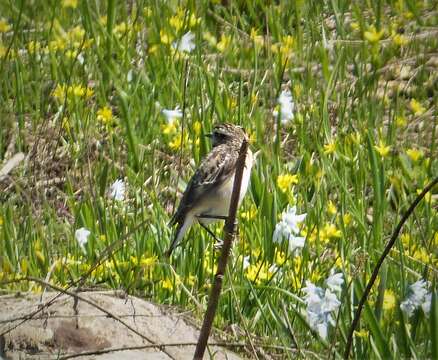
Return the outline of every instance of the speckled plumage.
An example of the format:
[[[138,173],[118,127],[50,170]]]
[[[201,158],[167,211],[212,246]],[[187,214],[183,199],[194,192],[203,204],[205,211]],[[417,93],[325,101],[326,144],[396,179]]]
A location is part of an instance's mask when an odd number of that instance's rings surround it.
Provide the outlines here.
[[[211,136],[212,138],[213,148],[201,162],[198,168],[190,180],[184,193],[178,208],[170,222],[170,226],[177,225],[175,236],[167,253],[169,255],[178,244],[186,232],[196,220],[206,224],[216,221],[215,219],[201,219],[196,217],[201,215],[220,216],[227,216],[230,202],[239,150],[243,139],[246,135],[242,128],[231,124],[220,124],[215,127]],[[247,190],[253,159],[252,152],[248,149],[242,183],[239,203],[243,198]]]

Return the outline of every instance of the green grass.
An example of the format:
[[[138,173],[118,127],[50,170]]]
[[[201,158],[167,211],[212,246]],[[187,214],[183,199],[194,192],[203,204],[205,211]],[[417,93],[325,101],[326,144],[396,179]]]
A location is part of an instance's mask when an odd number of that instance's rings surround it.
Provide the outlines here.
[[[124,244],[87,278],[86,284],[122,289],[154,301],[190,309],[200,319],[207,302],[216,260],[211,239],[200,227],[195,227],[169,262],[163,256],[173,234],[167,225],[178,197],[200,159],[211,148],[204,135],[218,122],[240,123],[251,135],[252,149],[261,151],[252,173],[251,188],[240,211],[240,237],[234,246],[215,322],[219,329],[234,324],[266,343],[299,348],[301,358],[342,355],[355,307],[375,264],[400,217],[422,188],[438,174],[437,124],[437,74],[438,22],[436,1],[382,1],[352,4],[343,0],[328,2],[230,2],[225,6],[218,2],[127,2],[111,0],[103,2],[77,1],[77,7],[64,7],[65,1],[25,2],[5,1],[0,6],[0,160],[3,164],[17,152],[23,152],[28,158],[0,182],[0,280],[4,291],[41,291],[40,287],[25,281],[6,285],[6,281],[28,275],[46,278],[58,285],[67,285],[90,269],[108,245],[126,237]],[[436,292],[438,235],[437,188],[433,189],[405,225],[395,248],[391,251],[362,316],[351,354],[355,358],[419,357],[430,358],[437,354],[437,303],[435,294],[429,318],[420,309],[410,319],[398,309],[412,283],[422,278],[430,282],[429,291]],[[346,278],[340,298],[341,306],[325,341],[309,328],[302,298],[306,279],[322,287],[332,268]],[[299,213],[308,213],[301,232],[307,239],[300,254],[288,254],[286,244],[273,244],[272,237],[275,226],[287,205],[296,205]],[[290,89],[296,106],[294,120],[283,126],[273,115],[280,92]],[[171,43],[190,30],[195,36],[196,47],[189,55],[172,50]],[[127,185],[125,201],[113,201],[107,196],[110,185],[121,177]],[[185,116],[170,127],[160,110],[181,107]],[[75,231],[83,226],[92,232],[83,251],[75,239]],[[297,183],[278,184],[279,175],[297,175]],[[245,269],[244,256],[251,264]]]

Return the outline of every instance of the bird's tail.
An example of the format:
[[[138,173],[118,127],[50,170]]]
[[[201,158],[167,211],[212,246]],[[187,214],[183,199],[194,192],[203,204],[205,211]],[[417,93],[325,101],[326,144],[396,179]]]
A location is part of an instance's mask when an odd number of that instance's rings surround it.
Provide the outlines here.
[[[177,222],[178,225],[175,232],[174,237],[168,249],[165,254],[169,258],[171,254],[174,249],[178,246],[185,234],[192,224],[193,220],[193,219],[187,217],[181,222]]]

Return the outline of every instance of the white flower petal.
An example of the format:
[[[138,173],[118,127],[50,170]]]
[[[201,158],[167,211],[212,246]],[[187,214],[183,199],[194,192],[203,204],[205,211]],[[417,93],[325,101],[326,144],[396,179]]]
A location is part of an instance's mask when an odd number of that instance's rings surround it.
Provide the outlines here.
[[[81,228],[76,230],[75,233],[75,237],[80,247],[84,250],[85,250],[85,244],[87,243],[89,235],[92,233],[87,229],[83,227]]]
[[[182,118],[183,115],[181,110],[178,107],[173,110],[165,109],[164,109],[161,111],[164,116],[165,116],[167,121],[170,122],[178,118]]]
[[[109,197],[117,201],[121,201],[124,200],[125,196],[125,184],[122,179],[118,179],[110,186],[109,193]]]
[[[326,280],[326,284],[330,290],[335,291],[341,291],[342,289],[341,287],[344,282],[343,275],[342,273],[337,273],[332,275]]]
[[[172,45],[173,48],[179,51],[190,52],[195,49],[196,46],[194,42],[195,36],[192,32],[188,31],[190,32],[185,33],[179,41],[175,41]]]

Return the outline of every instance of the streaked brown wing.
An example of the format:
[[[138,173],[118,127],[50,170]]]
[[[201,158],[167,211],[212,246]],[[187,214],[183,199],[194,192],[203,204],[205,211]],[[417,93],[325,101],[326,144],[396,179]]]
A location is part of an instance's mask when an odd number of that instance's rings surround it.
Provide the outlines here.
[[[171,226],[182,221],[184,219],[185,215],[194,205],[198,203],[202,196],[215,187],[223,183],[234,172],[236,163],[238,156],[238,152],[231,150],[228,146],[220,145],[213,149],[203,160],[198,168],[190,180],[184,193],[178,208],[170,222]]]

